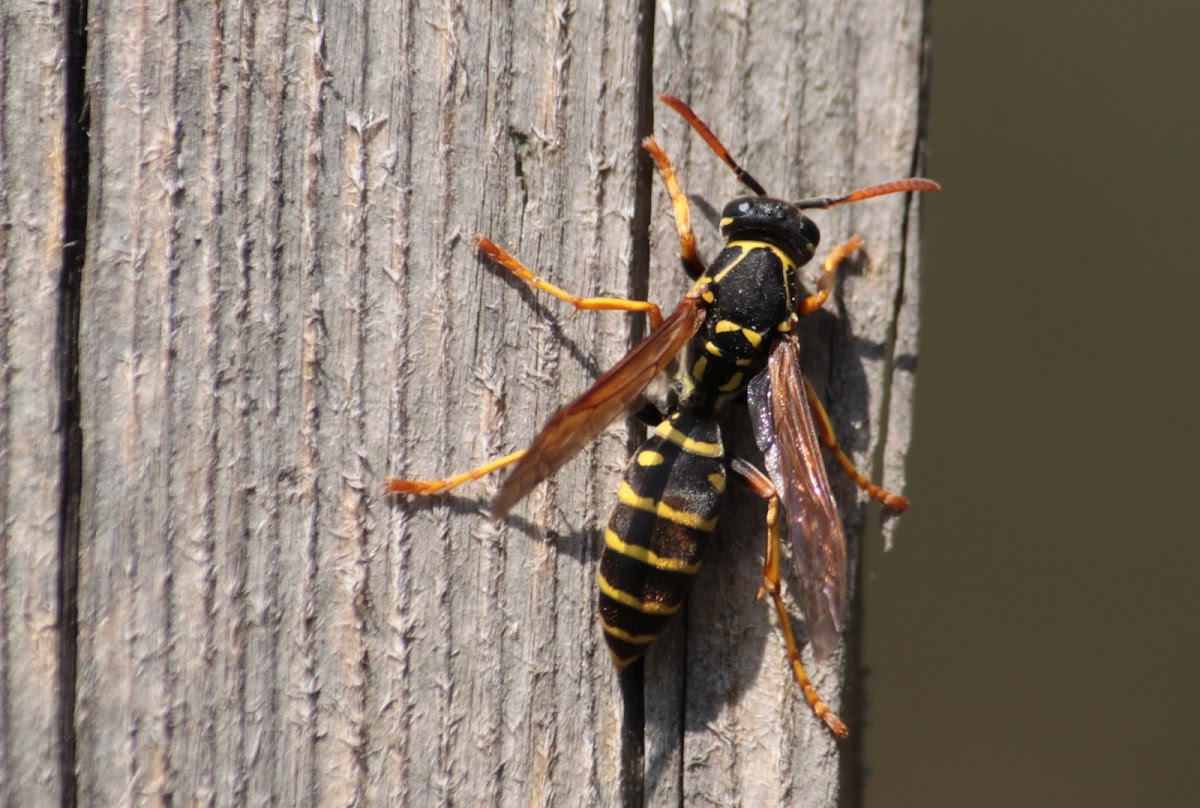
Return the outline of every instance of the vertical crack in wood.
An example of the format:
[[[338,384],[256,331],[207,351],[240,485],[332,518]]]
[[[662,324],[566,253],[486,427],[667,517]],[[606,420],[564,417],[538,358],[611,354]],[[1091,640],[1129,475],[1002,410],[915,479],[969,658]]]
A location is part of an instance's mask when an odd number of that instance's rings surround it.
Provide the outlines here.
[[[642,156],[641,141],[653,131],[655,89],[654,84],[655,0],[642,0],[638,12],[638,29],[636,37],[639,47],[635,76],[636,81],[632,153],[637,161],[635,172],[633,214],[630,221],[631,259],[630,298],[647,299],[649,292],[652,171],[649,160]],[[620,758],[620,791],[622,804],[628,808],[639,808],[645,803],[645,699],[644,660],[640,659],[619,675],[623,705]],[[644,334],[641,318],[631,318],[630,345],[635,344]],[[630,452],[634,451],[644,428],[630,428]]]
[[[85,70],[88,57],[88,1],[68,0],[64,6],[64,102],[64,143],[66,151],[62,227],[62,272],[59,283],[58,344],[55,354],[59,359],[62,423],[59,430],[62,443],[59,534],[59,730],[61,739],[59,779],[63,806],[76,805],[76,673],[78,664],[79,492],[83,477],[83,434],[79,428],[79,298],[88,229],[89,122]]]
[[[635,78],[636,84],[634,118],[634,136],[631,151],[637,161],[635,174],[633,215],[630,223],[632,244],[630,294],[632,299],[647,299],[649,289],[650,257],[649,237],[651,218],[651,205],[652,173],[650,160],[642,153],[641,141],[653,133],[655,89],[653,71],[655,12],[655,0],[642,0],[639,12],[639,28],[636,39],[640,44]],[[632,325],[630,346],[640,340],[644,326],[642,318],[629,318]]]
[[[62,242],[62,258],[57,319],[57,357],[59,362],[61,403],[61,493],[58,548],[60,562],[57,598],[59,611],[58,706],[61,744],[59,765],[62,806],[75,806],[77,798],[75,716],[78,651],[78,562],[82,468],[82,435],[80,426],[79,339],[81,280],[86,249],[88,186],[90,164],[86,80],[88,0],[67,0],[63,7],[64,19],[64,206]]]

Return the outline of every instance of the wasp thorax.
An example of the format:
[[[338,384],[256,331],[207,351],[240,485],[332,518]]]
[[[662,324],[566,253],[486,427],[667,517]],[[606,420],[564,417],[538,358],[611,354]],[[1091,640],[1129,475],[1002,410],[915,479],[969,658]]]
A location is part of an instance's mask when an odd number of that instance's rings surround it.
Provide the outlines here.
[[[798,263],[803,263],[811,257],[820,239],[819,231],[815,224],[794,205],[786,201],[767,197],[746,196],[735,199],[726,205],[722,215],[721,226],[723,236],[729,240],[745,239],[762,240],[776,245],[794,254]]]

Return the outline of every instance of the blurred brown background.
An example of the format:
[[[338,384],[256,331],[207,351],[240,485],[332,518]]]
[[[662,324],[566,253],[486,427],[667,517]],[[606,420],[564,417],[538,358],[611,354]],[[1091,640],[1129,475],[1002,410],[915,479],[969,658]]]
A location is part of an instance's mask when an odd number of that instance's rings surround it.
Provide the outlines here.
[[[932,10],[934,61],[929,173],[944,184],[946,193],[926,200],[926,256],[916,430],[908,477],[914,508],[901,519],[895,551],[885,555],[872,540],[867,561],[867,806],[1111,806],[1200,804],[1197,678],[1200,546],[1190,507],[1196,494],[1200,272],[1195,241],[1200,155],[1198,5],[1181,3],[937,3]]]

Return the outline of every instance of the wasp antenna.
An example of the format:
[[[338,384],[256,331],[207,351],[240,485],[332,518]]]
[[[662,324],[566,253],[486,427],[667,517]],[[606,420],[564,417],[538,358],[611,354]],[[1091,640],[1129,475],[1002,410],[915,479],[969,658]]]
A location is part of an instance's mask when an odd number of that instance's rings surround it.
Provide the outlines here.
[[[936,192],[941,190],[941,186],[934,181],[923,178],[909,178],[858,189],[837,197],[825,197],[809,199],[795,203],[796,207],[803,209],[815,208],[823,209],[842,204],[856,202],[888,194],[904,192]]]
[[[709,146],[733,171],[739,180],[759,196],[767,196],[766,192],[760,183],[737,163],[726,148],[710,129],[694,112],[687,104],[677,97],[667,94],[659,94],[658,99],[673,109],[694,129]]]

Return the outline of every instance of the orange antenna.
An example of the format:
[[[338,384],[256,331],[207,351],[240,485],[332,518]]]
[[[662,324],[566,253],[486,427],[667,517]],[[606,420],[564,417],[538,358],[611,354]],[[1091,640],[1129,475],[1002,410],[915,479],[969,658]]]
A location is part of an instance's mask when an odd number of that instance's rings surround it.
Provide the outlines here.
[[[942,190],[940,185],[934,181],[922,178],[911,178],[888,182],[852,191],[842,196],[834,197],[825,197],[809,199],[795,203],[796,207],[803,209],[814,208],[823,209],[842,204],[861,201],[867,199],[888,194],[903,192],[934,192]]]
[[[719,157],[731,168],[739,180],[759,196],[767,196],[766,190],[753,177],[736,162],[726,148],[709,128],[693,111],[687,104],[678,98],[667,94],[660,94],[657,98],[678,113],[702,138]]]

